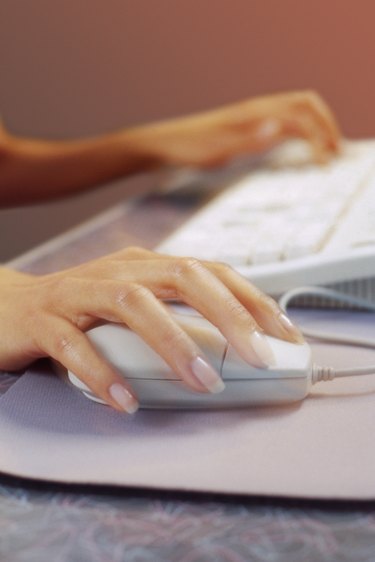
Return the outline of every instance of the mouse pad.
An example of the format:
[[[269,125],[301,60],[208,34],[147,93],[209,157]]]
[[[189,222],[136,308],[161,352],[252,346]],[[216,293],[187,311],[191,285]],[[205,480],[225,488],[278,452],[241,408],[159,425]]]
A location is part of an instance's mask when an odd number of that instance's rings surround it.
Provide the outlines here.
[[[133,416],[124,415],[88,400],[54,373],[46,361],[30,368],[0,399],[0,470],[5,473],[31,478],[71,483],[102,484],[187,491],[312,498],[375,499],[375,449],[373,439],[375,423],[375,375],[315,384],[310,396],[303,402],[288,406],[219,411],[140,411]],[[299,320],[312,327],[318,327],[375,338],[374,314],[325,311],[299,313]],[[320,344],[313,344],[315,362],[330,364],[338,367],[375,364],[375,350]]]

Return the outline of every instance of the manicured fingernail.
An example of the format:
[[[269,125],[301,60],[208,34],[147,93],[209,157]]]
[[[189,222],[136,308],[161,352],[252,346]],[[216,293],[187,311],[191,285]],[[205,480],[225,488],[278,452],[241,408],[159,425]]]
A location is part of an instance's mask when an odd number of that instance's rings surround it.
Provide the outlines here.
[[[196,378],[202,383],[204,387],[208,389],[212,393],[219,393],[224,390],[225,386],[221,378],[217,372],[201,357],[197,356],[191,363],[191,369]]]
[[[110,395],[121,408],[128,413],[131,414],[135,413],[139,407],[139,403],[131,393],[125,387],[118,383],[115,383],[110,386],[109,391]]]
[[[285,313],[281,312],[278,318],[279,323],[280,323],[282,328],[286,335],[292,338],[294,342],[299,343],[304,343],[304,338],[302,333],[291,321]]]
[[[275,364],[275,358],[271,348],[265,336],[256,330],[251,333],[250,338],[250,344],[252,349],[260,360],[265,366],[271,366]]]

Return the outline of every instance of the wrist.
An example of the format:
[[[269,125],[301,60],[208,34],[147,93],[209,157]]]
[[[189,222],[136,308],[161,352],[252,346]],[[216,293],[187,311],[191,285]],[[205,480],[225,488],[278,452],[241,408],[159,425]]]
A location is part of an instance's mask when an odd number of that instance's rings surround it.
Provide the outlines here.
[[[5,160],[7,156],[9,153],[9,148],[12,140],[10,134],[6,131],[0,117],[0,161]]]
[[[144,125],[122,130],[115,138],[114,143],[119,145],[129,167],[128,172],[133,173],[144,172],[156,170],[162,167],[167,163],[162,151],[158,151],[158,134],[153,126]]]

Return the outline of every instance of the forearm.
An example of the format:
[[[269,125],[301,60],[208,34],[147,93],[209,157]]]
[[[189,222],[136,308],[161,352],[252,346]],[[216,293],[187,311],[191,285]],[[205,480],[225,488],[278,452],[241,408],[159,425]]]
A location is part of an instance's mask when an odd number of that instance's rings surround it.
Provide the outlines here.
[[[311,92],[279,94],[247,100],[198,114],[127,129],[89,139],[56,142],[32,140],[12,136],[0,128],[0,206],[11,206],[71,195],[119,178],[165,166],[186,166],[204,168],[218,166],[237,156],[268,149],[288,138],[301,137],[311,144],[316,162],[323,162],[339,151],[340,141],[340,132],[331,111],[319,96]]]
[[[10,206],[29,203],[71,195],[122,177],[149,170],[158,165],[155,158],[143,151],[141,145],[133,143],[131,129],[88,139],[72,141],[51,141],[33,140],[5,134],[2,139],[0,149],[0,206]]]

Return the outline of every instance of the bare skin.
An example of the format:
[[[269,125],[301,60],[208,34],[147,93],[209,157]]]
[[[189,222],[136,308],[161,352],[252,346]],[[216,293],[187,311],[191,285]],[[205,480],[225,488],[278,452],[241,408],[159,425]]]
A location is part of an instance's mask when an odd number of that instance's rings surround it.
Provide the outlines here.
[[[325,162],[340,150],[340,134],[331,110],[317,94],[310,92],[294,92],[256,98],[198,114],[122,130],[95,138],[70,141],[47,141],[15,137],[4,129],[0,129],[0,207],[31,203],[71,195],[122,177],[150,170],[181,166],[190,166],[200,168],[210,168],[224,164],[235,156],[251,153],[259,153],[276,145],[289,138],[304,138],[311,144],[316,162]]]
[[[287,319],[273,299],[265,295],[224,264],[200,262],[191,258],[178,258],[163,256],[138,248],[129,248],[122,251],[68,270],[40,277],[28,275],[6,269],[0,270],[0,317],[4,328],[0,342],[0,369],[5,370],[18,370],[38,358],[50,356],[72,371],[100,397],[117,409],[133,409],[137,402],[130,388],[113,369],[101,358],[84,333],[101,320],[125,324],[135,331],[157,352],[162,356],[173,371],[193,390],[200,392],[217,391],[220,379],[195,343],[176,322],[162,301],[174,298],[191,305],[214,324],[244,359],[253,364],[264,366],[272,363],[272,354],[264,337],[264,332],[286,340],[298,342],[302,340],[300,333]],[[127,402],[119,405],[110,393],[114,384],[121,385]],[[194,369],[199,364],[199,373]]]
[[[245,360],[260,366],[272,363],[272,355],[264,336],[264,332],[292,342],[302,342],[302,336],[271,298],[265,295],[226,265],[161,255],[138,248],[130,248],[61,272],[42,276],[33,276],[0,267],[0,370],[19,370],[39,357],[52,357],[72,371],[102,399],[119,411],[135,412],[138,400],[130,387],[93,347],[85,332],[99,322],[111,321],[125,324],[135,331],[153,348],[194,392],[215,392],[221,389],[219,377],[196,344],[171,315],[164,301],[178,299],[193,307],[214,324]],[[204,168],[220,165],[237,155],[265,150],[288,138],[301,137],[310,142],[317,162],[324,162],[339,151],[340,135],[332,113],[320,97],[310,91],[262,97],[196,115],[129,129],[94,139],[62,142],[39,141],[13,137],[3,129],[0,135],[0,205],[7,206],[65,196],[102,184],[118,177],[167,166],[192,166]]]

